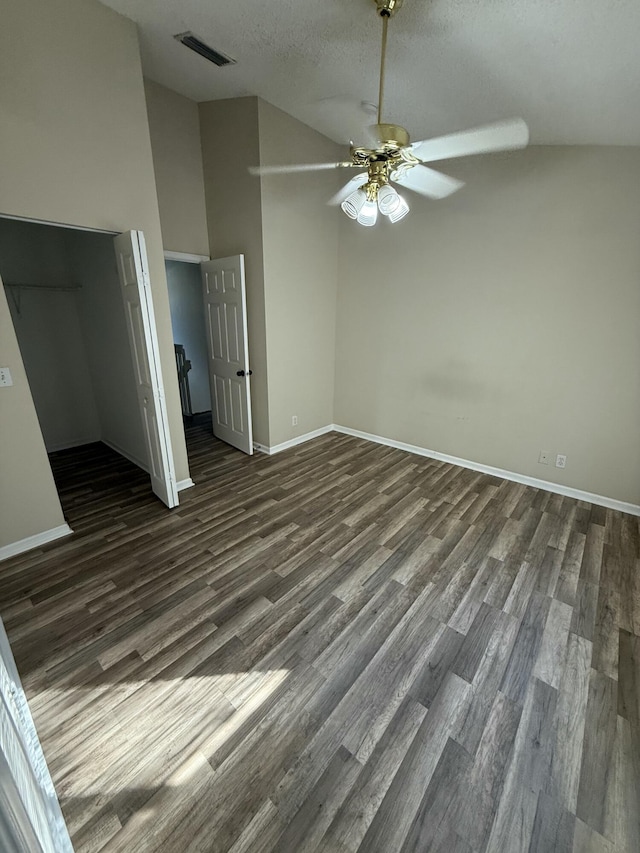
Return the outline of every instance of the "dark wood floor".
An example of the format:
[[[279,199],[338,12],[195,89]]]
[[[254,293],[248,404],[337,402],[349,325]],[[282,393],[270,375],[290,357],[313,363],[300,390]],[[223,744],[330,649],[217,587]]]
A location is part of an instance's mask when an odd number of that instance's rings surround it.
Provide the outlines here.
[[[401,851],[638,853],[640,846],[640,566],[639,519],[334,433],[275,457],[243,457],[195,427],[188,435],[195,488],[182,493],[180,508],[170,513],[150,496],[146,477],[102,446],[55,455],[55,468],[73,538],[1,565],[0,606],[76,851],[304,851],[382,853]]]

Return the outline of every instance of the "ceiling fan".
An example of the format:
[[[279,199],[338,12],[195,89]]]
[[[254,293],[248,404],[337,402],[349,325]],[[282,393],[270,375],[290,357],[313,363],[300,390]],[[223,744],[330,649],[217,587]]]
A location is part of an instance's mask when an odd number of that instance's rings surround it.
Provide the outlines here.
[[[379,211],[392,222],[400,221],[409,211],[409,206],[396,190],[393,183],[432,199],[444,198],[462,187],[463,182],[432,169],[423,164],[463,156],[523,148],[528,144],[529,132],[526,123],[521,119],[506,120],[432,139],[411,143],[408,131],[400,126],[383,122],[382,117],[388,20],[402,7],[403,0],[373,0],[382,21],[382,39],[377,116],[377,124],[367,128],[365,145],[350,145],[350,160],[336,163],[323,163],[257,167],[250,170],[253,174],[267,175],[346,168],[360,170],[328,203],[340,206],[347,216],[366,226],[374,226]]]

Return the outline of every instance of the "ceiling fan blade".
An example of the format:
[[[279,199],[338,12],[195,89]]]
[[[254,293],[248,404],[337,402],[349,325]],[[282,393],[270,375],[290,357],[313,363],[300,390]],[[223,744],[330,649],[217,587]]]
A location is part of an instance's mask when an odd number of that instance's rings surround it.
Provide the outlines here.
[[[339,205],[354,191],[365,184],[368,178],[368,173],[365,171],[356,175],[341,188],[333,197],[328,200],[327,204],[332,205]]]
[[[253,175],[261,176],[283,174],[318,171],[349,167],[353,165],[351,162],[333,162],[331,163],[295,164],[287,165],[255,166],[249,167],[249,172]]]
[[[417,165],[407,170],[391,175],[391,179],[402,186],[433,199],[443,199],[464,186],[463,182],[422,165]]]
[[[411,153],[422,162],[428,162],[470,155],[523,148],[529,143],[529,130],[523,119],[513,119],[499,122],[460,132],[412,144]]]

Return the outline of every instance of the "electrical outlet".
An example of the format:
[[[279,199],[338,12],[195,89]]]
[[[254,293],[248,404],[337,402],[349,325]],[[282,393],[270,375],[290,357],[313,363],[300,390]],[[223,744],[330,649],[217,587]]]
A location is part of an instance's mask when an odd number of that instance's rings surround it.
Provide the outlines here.
[[[298,424],[298,417],[299,416],[293,415],[291,420],[292,426],[297,426]]]
[[[541,464],[549,464],[551,456],[551,453],[547,451],[540,451],[538,462]]]
[[[563,454],[557,454],[555,464],[557,468],[565,468],[566,466],[567,456]]]
[[[13,382],[10,371],[8,367],[0,367],[0,387],[4,386],[5,387],[13,385]]]

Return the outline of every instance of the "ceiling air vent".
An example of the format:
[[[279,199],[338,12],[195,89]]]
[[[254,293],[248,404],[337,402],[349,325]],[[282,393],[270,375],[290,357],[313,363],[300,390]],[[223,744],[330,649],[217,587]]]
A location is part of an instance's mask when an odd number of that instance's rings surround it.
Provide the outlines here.
[[[199,39],[192,32],[183,32],[173,37],[189,48],[202,56],[219,67],[237,63],[236,61],[213,49]]]

